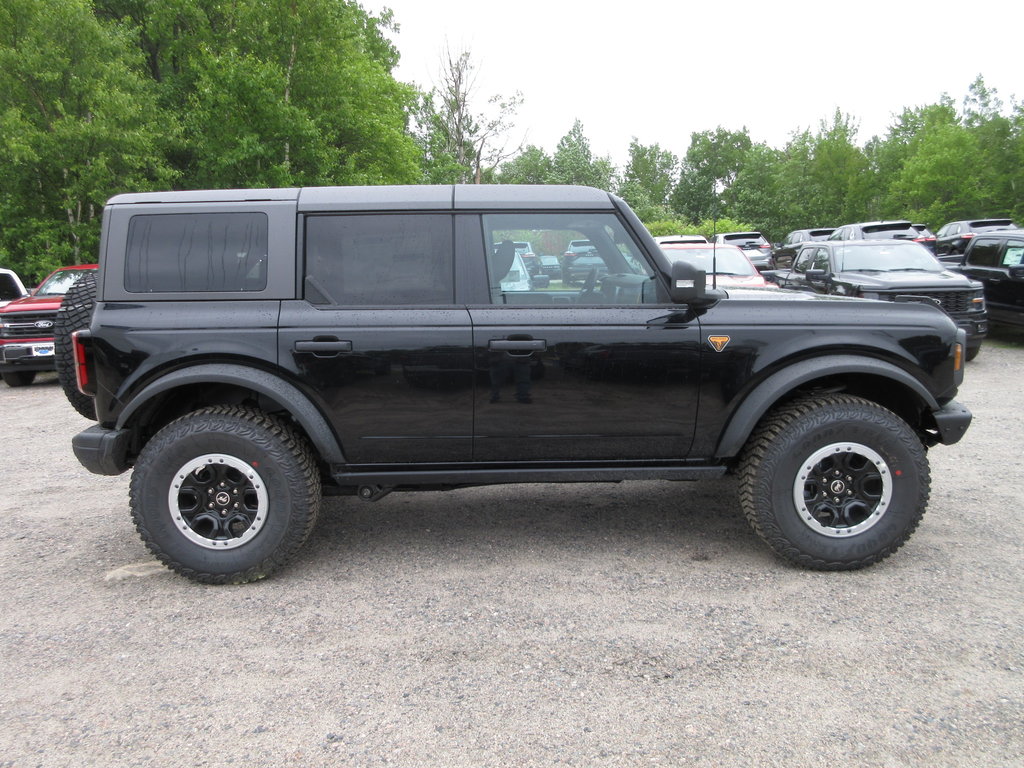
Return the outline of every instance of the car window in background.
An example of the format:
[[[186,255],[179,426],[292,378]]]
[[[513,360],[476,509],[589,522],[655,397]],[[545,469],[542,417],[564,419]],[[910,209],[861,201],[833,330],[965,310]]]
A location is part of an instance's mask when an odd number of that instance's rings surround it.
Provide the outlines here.
[[[841,246],[836,248],[837,271],[869,271],[876,272],[909,271],[943,272],[944,268],[925,247],[914,243],[873,243]]]

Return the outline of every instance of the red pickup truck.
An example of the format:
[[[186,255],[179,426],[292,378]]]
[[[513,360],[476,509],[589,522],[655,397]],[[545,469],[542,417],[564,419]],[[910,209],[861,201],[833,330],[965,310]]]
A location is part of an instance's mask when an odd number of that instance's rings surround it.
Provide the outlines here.
[[[97,269],[97,264],[61,267],[52,273],[34,290],[28,296],[11,302],[0,309],[0,374],[7,385],[13,387],[30,385],[39,371],[54,371],[54,320],[66,292],[82,275]]]

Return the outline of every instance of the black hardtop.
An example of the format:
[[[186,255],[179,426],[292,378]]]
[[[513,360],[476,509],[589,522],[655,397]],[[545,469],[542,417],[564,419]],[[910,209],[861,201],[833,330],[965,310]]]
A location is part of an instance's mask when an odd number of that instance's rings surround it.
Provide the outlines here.
[[[295,201],[299,212],[314,212],[324,210],[374,210],[503,210],[521,208],[563,210],[567,209],[612,210],[615,206],[609,193],[590,187],[554,185],[407,185],[403,186],[349,186],[261,189],[171,191],[123,194],[112,197],[107,204],[116,205],[256,202],[265,201]]]

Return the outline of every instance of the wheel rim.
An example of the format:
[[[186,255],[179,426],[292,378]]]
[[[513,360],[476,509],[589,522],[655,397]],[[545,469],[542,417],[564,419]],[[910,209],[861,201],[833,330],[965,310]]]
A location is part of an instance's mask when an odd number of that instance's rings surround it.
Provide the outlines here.
[[[815,452],[802,463],[793,485],[793,499],[801,520],[815,532],[832,537],[847,537],[864,532],[879,522],[889,507],[893,489],[892,476],[883,458],[871,448],[857,443],[844,442],[831,444]]]
[[[211,549],[231,549],[242,545],[254,538],[266,522],[268,510],[268,497],[263,480],[252,466],[237,458],[221,454],[207,454],[189,461],[174,474],[168,494],[168,503],[171,516],[176,527],[187,539],[200,546]]]

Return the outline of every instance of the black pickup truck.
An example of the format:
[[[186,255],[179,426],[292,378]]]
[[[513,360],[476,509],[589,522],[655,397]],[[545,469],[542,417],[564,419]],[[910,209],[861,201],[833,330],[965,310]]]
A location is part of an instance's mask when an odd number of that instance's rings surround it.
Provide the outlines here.
[[[67,297],[79,328],[65,326],[79,388],[93,399],[96,424],[72,439],[81,464],[97,474],[117,474],[133,468],[129,499],[135,524],[148,547],[169,567],[200,582],[233,583],[264,577],[293,558],[314,526],[322,494],[352,494],[370,502],[394,491],[441,490],[488,484],[696,479],[738,472],[739,505],[757,533],[780,555],[805,567],[830,570],[859,568],[883,559],[901,546],[920,522],[929,497],[928,446],[959,441],[972,417],[954,398],[963,375],[965,335],[939,308],[922,304],[885,304],[766,290],[728,291],[707,287],[703,271],[667,259],[630,209],[613,195],[591,188],[548,186],[423,186],[174,192],[119,195],[104,208],[100,277]],[[505,277],[515,268],[515,243],[526,240],[554,252],[587,240],[601,260],[575,283],[540,289]]]

